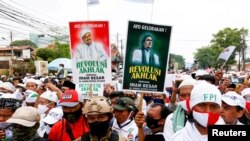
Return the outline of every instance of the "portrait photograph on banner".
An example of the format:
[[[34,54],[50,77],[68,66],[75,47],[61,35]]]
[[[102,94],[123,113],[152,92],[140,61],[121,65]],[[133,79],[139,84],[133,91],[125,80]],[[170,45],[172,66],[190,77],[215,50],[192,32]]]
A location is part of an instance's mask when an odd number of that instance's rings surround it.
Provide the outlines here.
[[[123,85],[123,89],[128,90],[144,91],[163,92],[164,90],[165,73],[167,70],[167,65],[169,53],[170,40],[172,27],[171,26],[159,25],[154,24],[129,21],[128,25],[128,29],[126,49],[125,64],[124,68]]]
[[[84,90],[86,93],[86,89],[90,86],[86,86],[86,84],[96,84],[92,86],[97,86],[95,90],[101,86],[106,82],[111,82],[111,58],[109,38],[109,25],[108,21],[84,21],[80,22],[69,22],[70,32],[70,36],[71,54],[73,78],[74,83],[78,86],[77,90]]]

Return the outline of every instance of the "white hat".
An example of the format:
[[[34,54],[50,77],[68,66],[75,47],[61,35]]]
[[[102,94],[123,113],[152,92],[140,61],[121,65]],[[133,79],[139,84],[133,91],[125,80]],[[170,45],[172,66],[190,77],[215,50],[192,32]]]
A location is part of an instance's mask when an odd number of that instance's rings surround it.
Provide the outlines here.
[[[195,76],[199,76],[208,75],[209,73],[207,71],[203,70],[197,70],[195,74]]]
[[[12,83],[8,82],[4,82],[0,84],[0,87],[10,91],[13,92],[15,91],[15,88]]]
[[[40,116],[38,112],[37,108],[31,107],[32,106],[27,106],[25,107],[21,107],[17,109],[10,119],[9,118],[6,122],[19,124],[26,127],[30,127],[34,126],[38,121],[39,123]]]
[[[26,97],[25,102],[30,103],[35,103],[37,99],[38,95],[39,94],[31,90],[26,90],[25,93]]]
[[[43,77],[39,79],[43,84],[45,79],[45,78]]]
[[[15,95],[13,94],[8,93],[4,93],[0,92],[0,100],[2,98],[6,98],[17,99]]]
[[[190,109],[191,109],[196,105],[203,102],[211,102],[216,103],[221,106],[221,93],[216,86],[213,85],[203,80],[204,81],[201,81],[197,84],[194,87],[191,92],[190,101]]]
[[[31,74],[30,73],[26,73],[26,76],[30,76]]]
[[[83,29],[80,33],[80,37],[82,37],[88,32],[92,33],[90,32],[92,31],[88,28]]]
[[[250,95],[250,88],[246,88],[242,90],[241,93],[241,94],[243,97],[247,95]]]
[[[60,120],[62,119],[63,115],[63,111],[61,107],[57,107],[52,109],[51,109],[48,114],[43,120],[42,118],[42,121],[50,125],[54,124]]]
[[[188,86],[189,85],[193,86],[198,83],[197,82],[197,81],[192,78],[188,79],[186,79],[181,82],[178,88],[179,89],[183,86]]]
[[[18,86],[24,88],[25,88],[25,84],[21,83],[18,83],[17,86],[18,88]]]
[[[74,75],[72,73],[68,73],[67,77],[68,75],[70,77]]]
[[[38,85],[36,80],[32,78],[31,78],[27,79],[27,81],[25,83],[25,87],[27,84],[28,83],[36,83],[34,84]]]
[[[40,86],[44,85],[43,84],[40,80],[35,80],[37,85]]]
[[[53,92],[48,90],[46,91],[40,95],[40,97],[48,100],[56,103],[58,102],[58,98],[56,92]]]
[[[222,101],[231,106],[239,106],[243,108],[244,109],[246,105],[246,102],[244,98],[242,98],[244,97],[240,95],[235,92],[231,91],[227,92],[226,94],[222,95]]]

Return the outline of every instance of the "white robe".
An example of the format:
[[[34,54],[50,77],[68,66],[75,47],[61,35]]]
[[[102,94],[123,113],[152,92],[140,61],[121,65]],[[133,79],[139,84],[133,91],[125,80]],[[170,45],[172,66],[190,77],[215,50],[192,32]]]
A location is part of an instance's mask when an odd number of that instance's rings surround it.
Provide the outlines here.
[[[101,43],[93,42],[92,43],[92,44],[88,46],[89,45],[83,44],[82,44],[78,46],[77,45],[76,52],[75,56],[76,60],[95,60],[102,61],[107,60],[107,55],[105,50],[104,49],[103,45]]]
[[[140,49],[138,49],[133,52],[132,62],[136,64],[141,64],[142,62],[142,50]],[[160,64],[158,55],[154,54],[154,57],[155,65],[159,66]],[[150,50],[149,52],[144,51],[146,52],[145,57],[146,55],[146,62],[149,63],[150,54]]]
[[[208,135],[201,135],[200,133],[195,126],[194,123],[191,123],[187,121],[185,127],[182,129],[176,132],[173,136],[172,141],[208,141]]]

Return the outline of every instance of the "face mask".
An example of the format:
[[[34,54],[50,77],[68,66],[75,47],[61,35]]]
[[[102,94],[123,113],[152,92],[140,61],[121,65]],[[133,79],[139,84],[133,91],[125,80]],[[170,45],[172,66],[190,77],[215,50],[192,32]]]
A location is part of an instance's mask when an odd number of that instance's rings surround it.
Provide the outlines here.
[[[250,111],[250,101],[249,101],[247,102],[246,103],[246,108],[248,111],[249,113]]]
[[[12,133],[11,129],[6,129],[5,132],[5,140],[8,139],[6,140],[11,139],[13,138],[13,131]]]
[[[64,69],[61,67],[59,67],[59,69]]]
[[[89,125],[91,132],[92,135],[95,135],[99,137],[100,137],[104,136],[102,135],[106,133],[105,130],[106,132],[109,128],[109,121],[105,121],[103,122],[99,122],[89,123]]]
[[[154,101],[153,99],[154,103],[166,104],[165,103],[163,99],[154,99]]]
[[[39,114],[44,114],[49,108],[46,106],[49,104],[43,105],[39,104],[38,106],[38,110]]]
[[[150,116],[146,116],[145,122],[146,120],[147,126],[151,129],[153,129],[159,127],[158,123],[160,119],[157,120],[153,118]]]
[[[45,131],[48,135],[50,133],[51,127],[48,125],[46,125],[45,127]]]
[[[150,96],[145,96],[143,97],[146,102],[148,102],[152,100],[152,97]]]
[[[190,102],[189,104],[190,100],[188,99],[181,101],[178,102],[178,106],[179,104],[185,111],[190,112],[191,111],[190,106]]]
[[[81,117],[82,113],[82,109],[80,107],[77,111],[72,113],[73,112],[63,112],[63,116],[68,122],[73,123],[74,123]]]
[[[131,114],[134,112],[131,111],[129,115],[126,120],[127,121],[122,122],[124,123],[119,123],[117,122],[121,129],[121,127],[122,127],[127,123],[131,121]]]
[[[5,131],[5,139],[11,139],[13,136],[13,134],[11,130],[12,129],[11,124],[11,123],[4,122],[0,122],[0,129]]]
[[[24,96],[23,95],[20,91],[19,89],[15,89],[17,90],[12,94],[19,100],[23,100]]]
[[[215,124],[219,119],[220,115],[218,114],[216,114],[209,112],[200,113],[200,112],[193,111],[193,116],[196,121],[201,125],[204,127],[207,127],[209,125],[215,125]]]

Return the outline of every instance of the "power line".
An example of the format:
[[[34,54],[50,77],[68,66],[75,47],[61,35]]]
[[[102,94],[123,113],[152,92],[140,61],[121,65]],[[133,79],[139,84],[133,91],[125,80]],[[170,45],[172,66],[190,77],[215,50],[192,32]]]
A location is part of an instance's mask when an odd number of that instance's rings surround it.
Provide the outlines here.
[[[35,12],[44,16],[47,18],[47,17],[51,19],[56,20],[59,22],[63,22],[61,20],[54,18],[56,17],[51,17],[43,13],[41,13],[41,12],[30,8],[19,3],[15,2],[11,0],[8,0],[11,2],[23,8],[25,8],[32,11],[33,12]],[[52,23],[50,24],[54,24],[56,23]],[[58,26],[59,26],[59,25],[58,24]]]
[[[43,22],[45,21],[41,19],[25,13],[14,7],[0,0],[0,17],[6,20],[11,21],[30,28],[34,30],[38,31],[54,38],[59,35],[62,34],[62,35],[66,33],[65,32],[62,27],[58,27],[53,25],[47,24],[50,22]]]

